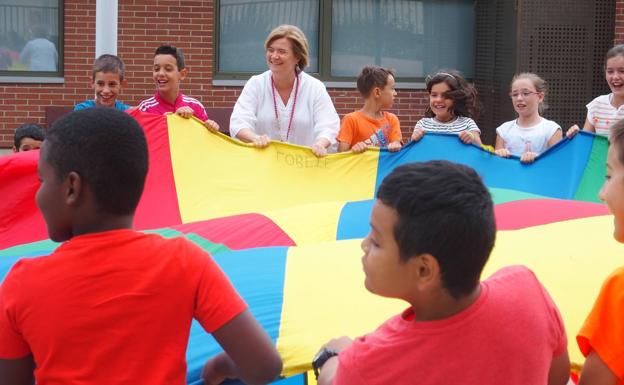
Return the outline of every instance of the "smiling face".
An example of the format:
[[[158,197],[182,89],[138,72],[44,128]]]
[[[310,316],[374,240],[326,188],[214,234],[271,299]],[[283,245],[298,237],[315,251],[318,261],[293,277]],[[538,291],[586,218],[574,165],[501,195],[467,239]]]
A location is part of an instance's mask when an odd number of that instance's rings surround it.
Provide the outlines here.
[[[443,82],[432,85],[429,95],[430,103],[430,107],[436,118],[438,120],[442,122],[446,122],[452,119],[453,115],[452,110],[454,103],[452,99],[445,97],[445,92],[452,90],[447,83]]]
[[[154,57],[153,74],[153,79],[160,94],[167,100],[171,102],[171,99],[175,100],[177,98],[179,91],[179,84],[185,77],[187,73],[187,69],[178,70],[176,59],[173,55],[167,54],[159,54]]]
[[[606,203],[610,211],[614,216],[614,229],[613,236],[619,242],[624,243],[624,166],[621,162],[618,146],[613,144],[609,146],[607,161],[607,172],[605,181],[599,193],[599,198]]]
[[[95,94],[95,101],[98,106],[114,107],[122,86],[119,74],[112,72],[96,72],[92,84]]]
[[[539,113],[539,105],[544,101],[544,95],[542,92],[538,92],[532,81],[526,78],[520,78],[513,82],[510,93],[513,106],[518,115],[522,117],[529,117]]]
[[[399,247],[394,236],[394,227],[398,218],[397,212],[392,208],[377,200],[372,208],[370,221],[371,231],[362,242],[362,249],[364,253],[362,260],[363,268],[366,276],[365,281],[365,287],[371,292],[380,296],[396,298],[405,298],[409,285],[409,276],[408,267],[400,260]]]
[[[72,237],[72,232],[71,219],[66,202],[67,185],[66,180],[59,180],[56,175],[54,170],[47,160],[48,148],[49,142],[44,142],[40,154],[38,165],[38,177],[41,184],[35,196],[36,203],[44,218],[50,239],[56,242],[62,242]]]
[[[620,97],[624,97],[624,55],[617,55],[607,60],[605,70],[605,77],[611,91],[611,92]]]
[[[299,61],[299,58],[295,55],[292,44],[288,38],[283,37],[274,40],[269,43],[266,52],[266,58],[268,67],[272,72],[274,74],[294,73],[295,67]]]

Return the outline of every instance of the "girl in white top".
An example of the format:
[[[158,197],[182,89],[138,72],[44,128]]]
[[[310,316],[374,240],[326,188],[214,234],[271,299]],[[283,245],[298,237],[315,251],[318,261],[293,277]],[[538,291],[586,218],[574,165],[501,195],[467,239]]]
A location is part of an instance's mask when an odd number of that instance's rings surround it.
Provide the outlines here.
[[[556,123],[540,116],[545,106],[546,82],[537,75],[532,73],[522,73],[517,75],[512,79],[510,96],[514,108],[518,115],[517,119],[504,123],[496,129],[497,134],[495,148],[495,153],[503,158],[511,155],[520,156],[521,162],[528,163],[533,162],[538,155],[562,139],[562,128]]]
[[[587,104],[587,117],[582,130],[596,133],[596,134],[608,137],[610,132],[610,126],[617,121],[624,119],[624,43],[613,47],[607,52],[605,60],[605,78],[612,93],[599,96]],[[567,131],[567,136],[571,137],[580,130],[578,125],[574,125]]]
[[[253,143],[257,148],[267,147],[271,141],[276,140],[311,147],[313,153],[318,156],[326,155],[330,145],[335,144],[340,125],[340,120],[332,102],[322,82],[303,72],[308,63],[308,42],[300,28],[289,25],[281,25],[272,31],[265,42],[268,71],[249,79],[235,105],[230,120],[230,135],[242,141]]]
[[[466,81],[459,71],[446,70],[426,78],[426,87],[429,93],[429,105],[425,113],[425,117],[417,122],[411,137],[414,141],[420,140],[426,132],[443,132],[457,134],[460,140],[467,144],[473,143],[481,146],[480,131],[473,119],[478,117],[479,105],[474,87]]]

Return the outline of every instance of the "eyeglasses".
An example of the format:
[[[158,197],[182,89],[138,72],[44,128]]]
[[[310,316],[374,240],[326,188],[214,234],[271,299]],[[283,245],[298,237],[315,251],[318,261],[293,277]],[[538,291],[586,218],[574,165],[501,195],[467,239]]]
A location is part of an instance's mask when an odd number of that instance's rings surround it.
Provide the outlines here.
[[[539,94],[539,92],[521,91],[523,92],[517,92],[509,93],[509,95],[512,99],[516,99],[520,96],[522,96],[524,98],[528,98],[530,95],[535,94]]]

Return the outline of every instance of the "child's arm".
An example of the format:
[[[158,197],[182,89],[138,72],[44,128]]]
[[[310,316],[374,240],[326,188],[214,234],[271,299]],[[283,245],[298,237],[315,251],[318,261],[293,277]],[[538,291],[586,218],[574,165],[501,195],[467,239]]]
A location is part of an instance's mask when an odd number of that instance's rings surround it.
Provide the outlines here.
[[[507,158],[512,154],[505,147],[505,143],[503,139],[497,134],[495,145],[495,154],[498,156]]]
[[[412,141],[418,141],[424,136],[425,132],[424,130],[416,125],[416,126],[413,131],[411,138]]]
[[[214,121],[215,120],[208,119],[203,122],[206,127],[211,131],[214,132],[218,132],[220,128],[219,124]]]
[[[579,385],[617,385],[618,379],[615,375],[598,355],[592,350],[586,358],[580,377]]]
[[[389,143],[387,147],[390,152],[395,152],[399,151],[402,147],[402,146],[400,141],[392,141],[394,142]]]
[[[575,124],[575,125],[571,126],[566,133],[566,138],[571,138],[575,136],[580,130],[579,126]],[[586,118],[583,128],[584,131],[593,132],[595,132],[595,128],[593,124],[587,119]]]
[[[176,110],[176,114],[177,114],[184,118],[188,118],[187,119],[193,116],[194,112],[192,108],[188,106],[182,106]]]
[[[547,144],[547,148],[549,148],[556,144],[557,143],[562,139],[562,130],[559,128],[551,137],[548,141]]]
[[[350,144],[346,142],[340,141],[338,143],[338,147],[337,151],[340,152],[345,152],[350,150]]]
[[[570,376],[570,363],[568,354],[567,349],[565,352],[553,358],[549,371],[548,380],[548,385],[564,385],[568,383]]]
[[[282,361],[270,338],[253,317],[247,309],[211,334],[225,351],[207,361],[202,372],[202,376],[206,385],[219,384],[226,379],[231,378],[241,379],[245,384],[264,384],[274,381],[280,374],[282,367]]]
[[[34,382],[34,373],[35,366],[32,354],[25,357],[20,359],[0,359],[0,385],[32,385]]]
[[[326,361],[323,365],[320,370],[320,374],[318,378],[318,385],[332,385],[335,376],[338,368],[338,356],[334,356]],[[345,336],[333,339],[320,348],[326,348],[333,349],[339,352],[344,349],[351,345],[354,342],[348,337]]]
[[[462,142],[467,144],[471,144],[473,143],[479,145],[481,145],[481,140],[478,131],[474,130],[466,130],[459,133],[459,137]]]

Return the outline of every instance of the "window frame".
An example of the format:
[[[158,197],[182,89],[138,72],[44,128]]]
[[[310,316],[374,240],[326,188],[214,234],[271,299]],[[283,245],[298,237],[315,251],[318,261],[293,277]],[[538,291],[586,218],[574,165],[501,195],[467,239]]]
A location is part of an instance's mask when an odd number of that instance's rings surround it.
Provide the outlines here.
[[[318,40],[319,44],[318,59],[318,72],[305,72],[323,81],[328,87],[352,88],[356,87],[355,82],[358,75],[348,76],[335,76],[331,75],[332,23],[332,12],[333,0],[319,0],[319,33]],[[221,86],[236,86],[241,85],[252,76],[258,74],[251,72],[228,72],[219,70],[219,52],[220,22],[221,0],[215,0],[214,5],[215,9],[213,55],[213,68],[212,81],[214,85]],[[425,89],[425,77],[397,77],[397,82],[395,87],[398,89]]]
[[[46,71],[18,71],[0,70],[0,84],[9,83],[28,83],[32,84],[39,83],[48,83],[53,84],[60,83],[64,83],[64,0],[56,0],[58,5],[58,47],[58,68],[56,72]]]

